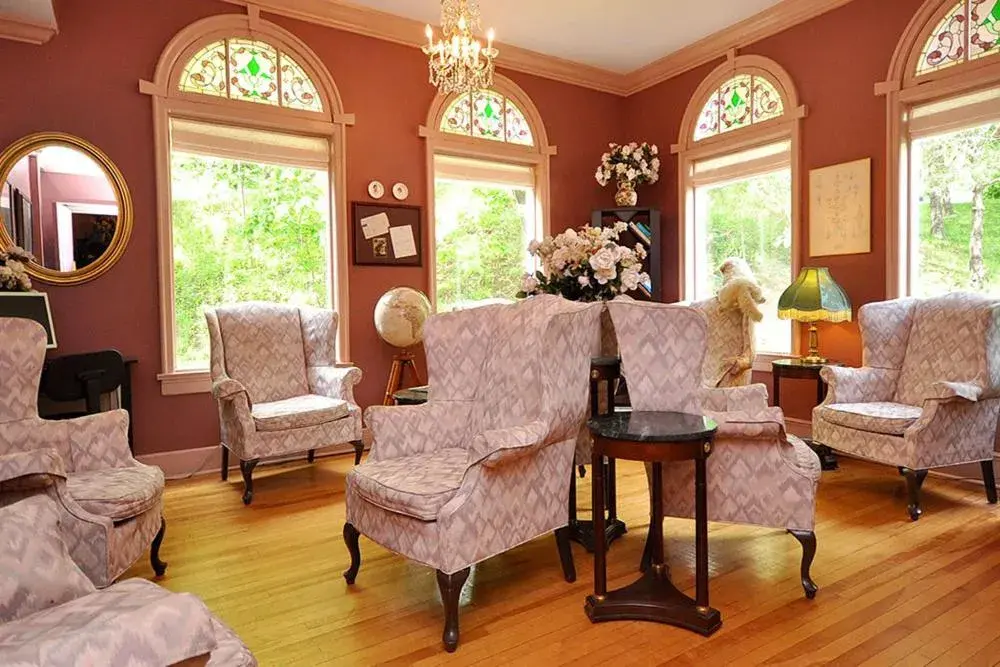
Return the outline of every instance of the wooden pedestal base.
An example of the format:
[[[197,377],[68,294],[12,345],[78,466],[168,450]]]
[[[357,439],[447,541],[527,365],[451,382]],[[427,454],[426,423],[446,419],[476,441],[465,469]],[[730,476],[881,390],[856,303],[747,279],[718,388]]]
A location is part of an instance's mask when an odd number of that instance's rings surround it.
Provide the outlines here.
[[[416,385],[420,385],[424,384],[418,372],[415,364],[413,355],[408,352],[404,351],[394,355],[384,397],[383,405],[387,406],[391,406],[395,404],[393,396],[402,386],[404,375],[408,367],[416,380]]]

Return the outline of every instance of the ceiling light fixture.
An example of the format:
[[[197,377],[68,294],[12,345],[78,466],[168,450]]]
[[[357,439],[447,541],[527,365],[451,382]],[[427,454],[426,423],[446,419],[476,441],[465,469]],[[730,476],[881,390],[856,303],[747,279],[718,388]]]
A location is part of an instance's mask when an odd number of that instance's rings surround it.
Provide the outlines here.
[[[487,32],[487,44],[484,48],[472,31],[480,29],[480,13],[477,0],[442,0],[441,19],[442,38],[435,42],[433,30],[430,25],[426,26],[427,45],[422,49],[429,59],[429,81],[443,94],[460,93],[492,87],[494,70],[494,60],[500,52],[493,47],[494,33],[491,27]]]

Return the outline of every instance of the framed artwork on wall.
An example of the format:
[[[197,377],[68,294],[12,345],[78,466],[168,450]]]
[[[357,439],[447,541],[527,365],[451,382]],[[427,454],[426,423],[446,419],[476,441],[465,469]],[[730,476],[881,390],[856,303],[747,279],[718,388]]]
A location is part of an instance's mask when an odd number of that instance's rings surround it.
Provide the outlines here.
[[[353,261],[355,265],[422,266],[422,211],[420,207],[410,205],[352,202]]]
[[[871,158],[864,159],[812,170],[809,175],[809,254],[813,257],[822,256],[871,253]]]

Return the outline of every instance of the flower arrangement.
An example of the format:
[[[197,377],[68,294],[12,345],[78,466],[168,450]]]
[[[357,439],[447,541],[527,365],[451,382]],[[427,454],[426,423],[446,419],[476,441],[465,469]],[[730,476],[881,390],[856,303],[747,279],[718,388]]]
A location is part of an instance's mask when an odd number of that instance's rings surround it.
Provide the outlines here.
[[[603,154],[600,166],[595,175],[596,180],[603,187],[615,179],[619,184],[628,183],[634,186],[654,183],[658,181],[660,163],[658,147],[654,144],[632,142],[622,145],[613,143],[609,144],[609,151]]]
[[[32,292],[32,284],[25,265],[35,259],[33,255],[17,246],[13,246],[5,251],[0,250],[0,292]]]
[[[528,247],[529,253],[540,260],[540,269],[534,274],[525,274],[518,297],[522,298],[539,293],[557,294],[571,300],[582,301],[609,300],[620,294],[635,290],[650,279],[647,273],[642,272],[642,261],[648,253],[640,243],[634,249],[618,244],[620,233],[628,228],[625,222],[619,222],[613,227],[598,227],[582,226],[579,230],[569,229],[554,237],[547,237],[542,241],[532,241]]]

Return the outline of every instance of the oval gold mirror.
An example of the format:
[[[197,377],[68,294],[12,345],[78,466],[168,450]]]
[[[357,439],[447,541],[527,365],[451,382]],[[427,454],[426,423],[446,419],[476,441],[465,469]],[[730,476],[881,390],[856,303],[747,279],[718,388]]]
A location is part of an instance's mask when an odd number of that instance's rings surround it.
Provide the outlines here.
[[[120,171],[105,153],[85,140],[65,133],[45,132],[27,136],[13,143],[0,156],[0,249],[18,245],[36,257],[26,268],[32,277],[48,283],[70,285],[93,280],[111,268],[124,252],[132,230],[133,208],[127,185]]]

